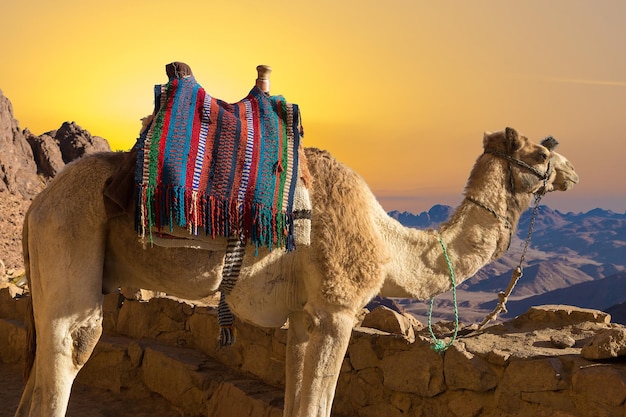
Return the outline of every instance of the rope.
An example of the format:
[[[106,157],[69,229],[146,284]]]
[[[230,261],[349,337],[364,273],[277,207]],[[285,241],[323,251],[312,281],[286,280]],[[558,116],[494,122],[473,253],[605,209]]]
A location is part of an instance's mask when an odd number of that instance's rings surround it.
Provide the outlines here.
[[[437,235],[449,270],[452,287],[455,321],[455,327],[453,335],[451,339],[447,344],[442,340],[437,339],[433,331],[431,321],[434,301],[434,297],[431,298],[428,316],[428,328],[433,341],[431,349],[439,353],[443,352],[449,348],[454,342],[458,333],[459,323],[459,319],[457,302],[456,289],[455,276],[451,262],[448,255],[446,247],[440,234]]]
[[[525,241],[520,260],[517,266],[513,271],[511,279],[505,292],[498,292],[498,303],[492,312],[488,314],[478,326],[478,330],[482,330],[490,321],[495,320],[500,312],[507,313],[506,304],[511,293],[518,281],[523,276],[523,264],[529,245],[534,227],[535,222],[538,212],[540,202],[545,192],[545,186],[546,180],[544,180],[544,192],[536,193],[534,197],[534,205],[529,225],[529,229]]]

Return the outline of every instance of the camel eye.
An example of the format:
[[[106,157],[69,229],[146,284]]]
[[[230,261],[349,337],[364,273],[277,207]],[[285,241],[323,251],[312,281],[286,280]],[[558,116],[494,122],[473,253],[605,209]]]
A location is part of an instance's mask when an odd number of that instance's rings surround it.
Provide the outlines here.
[[[548,160],[549,156],[546,152],[539,152],[538,157],[539,161],[544,162],[546,162]]]

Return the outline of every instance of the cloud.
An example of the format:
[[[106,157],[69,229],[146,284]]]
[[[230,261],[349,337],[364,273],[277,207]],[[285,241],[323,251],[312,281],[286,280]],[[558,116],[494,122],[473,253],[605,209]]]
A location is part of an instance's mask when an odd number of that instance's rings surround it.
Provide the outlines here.
[[[522,78],[531,79],[549,82],[566,83],[575,84],[590,85],[605,86],[622,87],[626,87],[626,81],[597,80],[581,79],[561,77],[555,77],[539,75],[519,75],[516,77]]]

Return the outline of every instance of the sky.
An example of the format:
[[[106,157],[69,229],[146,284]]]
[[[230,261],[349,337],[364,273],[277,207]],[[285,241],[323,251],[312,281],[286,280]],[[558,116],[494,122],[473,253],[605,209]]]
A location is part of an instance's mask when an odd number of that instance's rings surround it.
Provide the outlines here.
[[[130,149],[137,137],[141,118],[153,111],[153,85],[167,82],[164,65],[172,61],[188,62],[198,82],[213,96],[231,102],[243,99],[254,84],[257,64],[272,65],[271,92],[300,105],[305,133],[304,144],[329,150],[335,157],[362,175],[385,209],[418,213],[436,204],[458,205],[471,167],[482,151],[483,132],[513,127],[535,141],[551,134],[561,142],[558,150],[575,165],[581,183],[566,193],[551,193],[541,202],[562,212],[582,212],[598,207],[621,213],[626,212],[626,24],[626,2],[619,0],[526,0],[424,1],[420,0],[214,1],[110,0],[106,2],[19,0],[0,5],[1,54],[0,89],[12,103],[19,125],[38,135],[58,128],[64,121],[74,121],[94,135],[106,138],[114,149]]]

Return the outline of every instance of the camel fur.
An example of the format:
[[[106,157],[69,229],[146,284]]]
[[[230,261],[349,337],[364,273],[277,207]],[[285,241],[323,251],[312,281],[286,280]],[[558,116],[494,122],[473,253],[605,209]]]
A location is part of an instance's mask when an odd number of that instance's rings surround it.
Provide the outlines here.
[[[511,233],[506,222],[514,227],[536,191],[567,190],[579,180],[568,160],[551,148],[532,142],[513,129],[484,135],[483,150],[471,172],[464,194],[493,210],[493,213],[466,198],[439,231],[408,229],[387,215],[361,177],[322,150],[305,150],[312,179],[310,189],[312,205],[311,244],[289,252],[260,248],[256,257],[252,246],[247,248],[238,282],[226,301],[239,319],[266,327],[278,327],[289,321],[286,361],[285,417],[330,417],[337,380],[357,313],[376,294],[424,299],[451,289],[448,269],[438,239],[444,240],[459,284],[505,251]],[[225,250],[212,251],[184,248],[143,247],[134,230],[132,214],[107,219],[102,190],[108,178],[117,170],[125,155],[120,153],[105,153],[86,157],[67,166],[33,202],[25,218],[23,239],[25,263],[31,291],[32,309],[28,317],[30,355],[27,383],[15,417],[64,417],[74,378],[91,354],[102,332],[102,295],[123,286],[152,289],[187,299],[199,299],[214,293],[219,287]],[[550,160],[553,168],[545,181],[526,168],[493,153],[491,149],[521,161],[540,172],[547,173]]]

